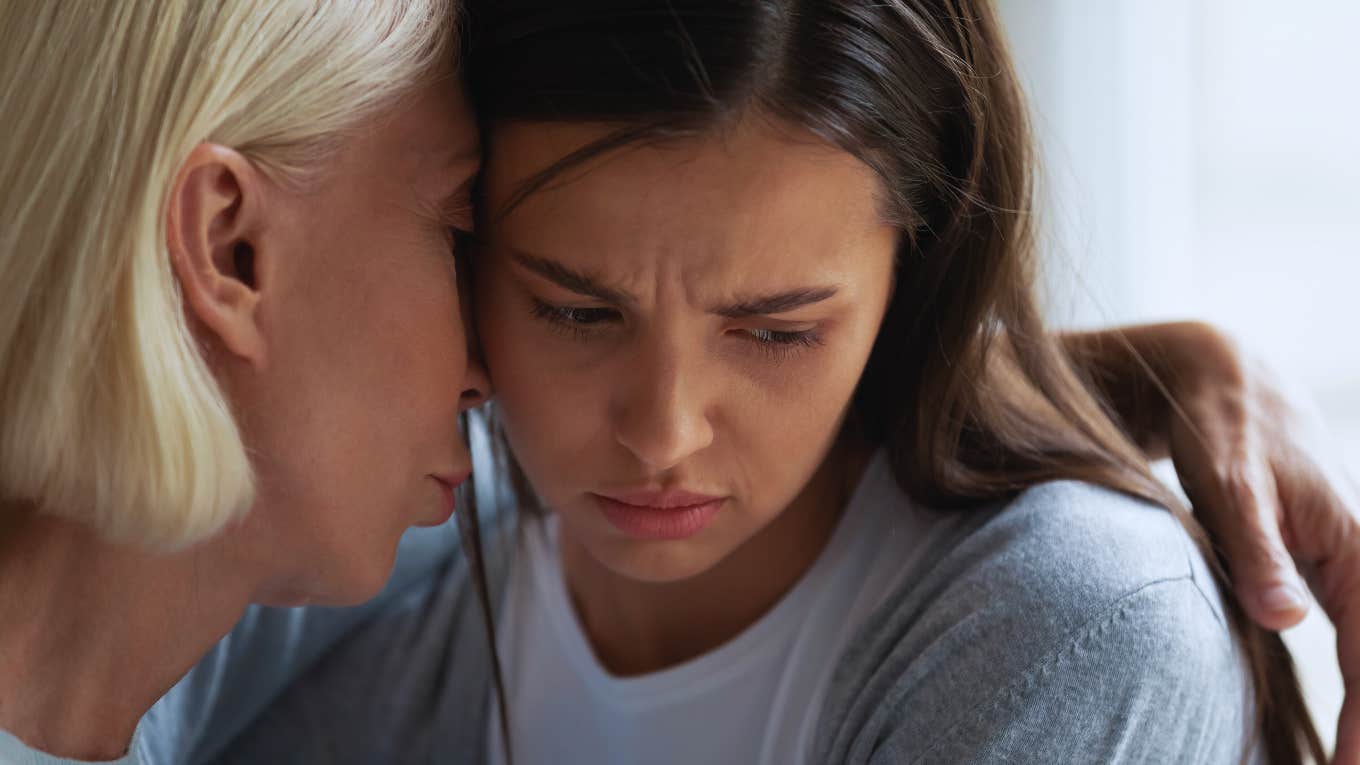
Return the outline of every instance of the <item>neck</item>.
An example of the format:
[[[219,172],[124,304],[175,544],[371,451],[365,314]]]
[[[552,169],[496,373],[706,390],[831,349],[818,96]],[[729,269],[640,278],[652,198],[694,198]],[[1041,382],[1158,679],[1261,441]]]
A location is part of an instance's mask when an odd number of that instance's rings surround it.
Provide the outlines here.
[[[228,573],[224,544],[207,543],[182,553],[159,555],[106,543],[83,525],[0,506],[0,517],[11,519],[0,538],[0,708],[0,727],[43,752],[74,759],[116,759],[126,753],[139,720],[237,621],[249,601],[249,586]]]
[[[645,674],[680,664],[719,647],[748,629],[781,600],[813,565],[829,539],[872,452],[856,448],[834,449],[795,500],[775,519],[708,571],[681,581],[656,583],[626,578],[601,565],[583,547],[562,534],[561,547],[563,572],[586,635],[604,667],[618,676]]]

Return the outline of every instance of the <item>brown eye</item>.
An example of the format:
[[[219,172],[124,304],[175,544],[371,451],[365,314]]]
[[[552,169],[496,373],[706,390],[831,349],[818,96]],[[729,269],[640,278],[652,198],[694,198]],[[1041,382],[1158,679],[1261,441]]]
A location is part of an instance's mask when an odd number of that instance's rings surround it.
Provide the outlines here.
[[[619,318],[617,311],[609,308],[556,306],[537,302],[533,313],[540,318],[550,321],[579,326],[590,326],[609,322]]]
[[[548,324],[550,328],[567,335],[576,340],[587,340],[607,330],[611,324],[619,322],[622,318],[617,310],[605,307],[578,307],[551,305],[535,299],[532,313],[534,317]]]

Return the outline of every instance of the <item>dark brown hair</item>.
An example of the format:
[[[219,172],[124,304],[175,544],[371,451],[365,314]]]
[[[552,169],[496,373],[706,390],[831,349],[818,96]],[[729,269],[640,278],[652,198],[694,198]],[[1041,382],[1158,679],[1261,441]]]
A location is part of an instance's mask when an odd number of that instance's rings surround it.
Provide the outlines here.
[[[901,230],[893,297],[851,407],[856,421],[872,442],[886,449],[899,484],[915,500],[934,507],[965,509],[1012,496],[1041,481],[1077,478],[1168,506],[1214,566],[1220,587],[1229,590],[1202,528],[1150,471],[1144,458],[1045,328],[1034,298],[1035,256],[1031,203],[1034,162],[1023,100],[994,9],[984,0],[488,0],[472,4],[470,76],[475,105],[486,123],[578,121],[616,125],[611,135],[568,156],[524,186],[520,199],[585,160],[622,146],[702,135],[753,112],[801,127],[866,163],[881,179],[883,215]],[[1280,637],[1254,626],[1235,602],[1228,603],[1233,627],[1252,660],[1259,722],[1271,763],[1295,763],[1324,756]]]

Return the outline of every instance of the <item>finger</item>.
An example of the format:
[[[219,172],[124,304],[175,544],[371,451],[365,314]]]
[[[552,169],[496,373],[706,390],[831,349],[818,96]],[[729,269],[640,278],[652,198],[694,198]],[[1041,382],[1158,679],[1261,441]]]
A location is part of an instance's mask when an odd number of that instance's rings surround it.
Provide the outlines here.
[[[1233,468],[1221,474],[1226,511],[1213,514],[1230,520],[1217,529],[1220,546],[1224,552],[1237,596],[1252,619],[1265,628],[1278,631],[1295,625],[1303,619],[1308,609],[1307,589],[1283,540],[1281,532],[1282,507],[1273,477],[1269,471],[1249,468]]]
[[[1336,745],[1332,761],[1333,765],[1360,765],[1360,687],[1348,687],[1338,723]]]
[[[1319,602],[1335,625],[1337,636],[1337,656],[1345,690],[1345,698],[1338,724],[1334,762],[1346,765],[1360,765],[1360,639],[1360,603],[1356,602],[1360,594],[1360,554],[1349,549],[1320,564],[1318,568],[1318,592]]]

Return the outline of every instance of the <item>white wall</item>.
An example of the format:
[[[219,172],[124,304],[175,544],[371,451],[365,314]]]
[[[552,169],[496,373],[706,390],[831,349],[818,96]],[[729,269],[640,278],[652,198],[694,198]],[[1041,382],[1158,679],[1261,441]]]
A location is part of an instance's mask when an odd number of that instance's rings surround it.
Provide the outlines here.
[[[1323,408],[1354,475],[1360,475],[1360,139],[1360,6],[1356,0],[1300,0],[1287,4],[1262,0],[1000,0],[1021,73],[1029,91],[1045,164],[1046,247],[1050,316],[1061,327],[1189,317],[1209,319],[1233,332],[1280,371],[1305,385]],[[1341,696],[1330,627],[1318,617],[1286,636],[1299,660],[1317,719],[1330,740]]]

